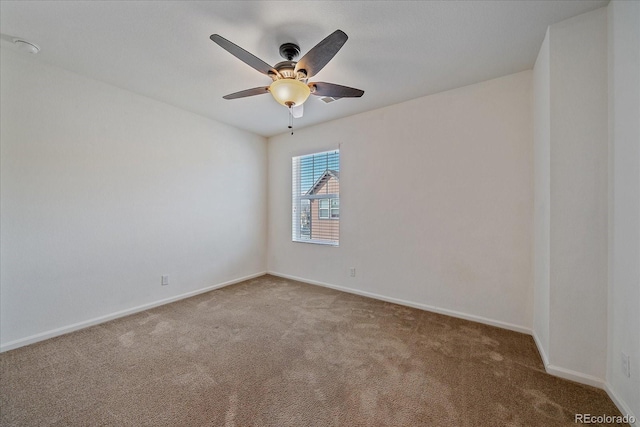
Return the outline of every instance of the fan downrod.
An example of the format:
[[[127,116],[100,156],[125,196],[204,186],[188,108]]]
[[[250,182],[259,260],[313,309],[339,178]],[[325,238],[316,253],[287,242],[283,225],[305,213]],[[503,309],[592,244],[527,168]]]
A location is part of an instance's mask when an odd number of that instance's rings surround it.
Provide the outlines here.
[[[279,50],[280,56],[288,61],[291,61],[299,55],[300,51],[299,46],[293,43],[285,43],[280,46]]]

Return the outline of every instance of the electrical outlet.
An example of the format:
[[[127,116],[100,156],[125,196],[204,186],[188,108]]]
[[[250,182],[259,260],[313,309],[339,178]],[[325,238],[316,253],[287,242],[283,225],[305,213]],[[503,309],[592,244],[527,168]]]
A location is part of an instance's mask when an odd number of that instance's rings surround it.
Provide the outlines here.
[[[356,275],[356,269],[352,267],[351,269],[350,267],[350,277],[355,277]]]
[[[622,372],[626,377],[630,377],[630,360],[628,355],[627,355],[623,352],[621,352],[621,360]]]
[[[163,275],[161,278],[161,285],[164,286],[168,285],[169,283],[169,276],[167,275]]]

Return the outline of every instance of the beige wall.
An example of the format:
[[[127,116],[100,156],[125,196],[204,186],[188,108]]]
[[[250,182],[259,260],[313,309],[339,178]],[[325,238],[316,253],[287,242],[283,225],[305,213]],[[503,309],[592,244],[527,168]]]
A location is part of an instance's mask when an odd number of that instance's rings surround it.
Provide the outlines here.
[[[531,93],[532,71],[520,73],[399,104],[296,131],[294,136],[286,134],[269,139],[269,232],[268,268],[271,272],[457,315],[528,332],[532,325],[532,287],[531,246],[533,230],[533,201]],[[341,189],[340,247],[333,247],[291,242],[291,157],[334,149],[340,145],[340,183]],[[350,277],[349,269],[356,268],[356,277]],[[356,102],[345,98],[337,102]]]
[[[607,381],[610,393],[623,412],[631,413],[640,419],[640,111],[640,2],[624,1],[613,1],[608,5],[609,81],[609,160],[609,287]],[[623,353],[630,357],[630,377],[623,373],[621,359]]]
[[[534,68],[534,120],[535,226],[534,335],[549,373],[606,389],[622,413],[638,416],[640,409],[640,377],[637,373],[640,365],[640,231],[640,154],[640,5],[636,2],[612,1],[607,7],[566,20],[550,27]],[[631,374],[628,378],[622,371],[622,354],[629,356]]]
[[[551,128],[550,105],[550,60],[549,31],[547,31],[534,67],[533,76],[534,99],[533,104],[534,152],[534,277],[533,285],[534,297],[534,305],[533,334],[535,338],[545,365],[548,365],[549,341],[550,273],[550,201],[551,195],[550,180]]]
[[[265,271],[266,245],[266,139],[43,63],[38,60],[2,48],[0,79],[1,101],[1,220],[0,341],[3,350],[177,297]],[[169,286],[161,286],[161,275],[169,275]]]
[[[603,388],[605,379],[607,328],[607,138],[608,115],[607,108],[607,12],[605,7],[550,26],[534,69],[535,219],[534,258],[535,271],[534,290],[534,332],[548,372]]]
[[[550,345],[549,362],[561,370],[572,371],[601,380],[605,378],[606,345],[606,319],[607,275],[607,162],[608,129],[606,9],[602,8],[550,26],[551,108],[551,165],[550,185],[551,189],[550,236],[551,253],[550,274]]]

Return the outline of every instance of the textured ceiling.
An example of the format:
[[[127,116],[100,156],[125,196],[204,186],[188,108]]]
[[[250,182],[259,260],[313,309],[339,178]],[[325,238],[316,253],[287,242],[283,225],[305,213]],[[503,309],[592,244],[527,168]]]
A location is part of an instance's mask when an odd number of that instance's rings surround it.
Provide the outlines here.
[[[335,29],[342,29],[350,38],[331,62],[311,80],[329,82],[364,89],[365,95],[358,99],[343,99],[327,104],[312,96],[304,105],[304,118],[294,120],[298,128],[362,112],[532,68],[548,25],[606,5],[608,1],[389,1],[329,2],[229,1],[206,2],[194,1],[4,1],[0,3],[0,31],[3,35],[2,48],[15,48],[5,40],[10,36],[22,37],[39,45],[42,50],[37,59],[267,137],[285,132],[288,120],[286,108],[279,105],[269,94],[229,101],[221,98],[229,93],[270,83],[270,79],[241,62],[211,41],[209,35],[218,33],[272,65],[282,60],[278,53],[278,46],[287,41],[299,44],[302,55]]]

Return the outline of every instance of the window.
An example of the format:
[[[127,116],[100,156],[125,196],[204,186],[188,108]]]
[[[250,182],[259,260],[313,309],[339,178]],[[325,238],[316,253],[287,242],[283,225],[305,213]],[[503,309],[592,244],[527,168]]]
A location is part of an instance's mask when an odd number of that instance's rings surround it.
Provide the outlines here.
[[[319,199],[318,204],[319,202],[318,210],[319,208],[319,219],[339,219],[339,198],[332,198],[330,199]]]
[[[337,246],[339,242],[339,183],[340,171],[339,150],[301,156],[292,158],[292,241],[333,245]]]
[[[318,200],[319,206],[319,218],[322,219],[329,219],[329,205],[330,199],[320,199]]]
[[[336,198],[334,199],[330,199],[331,213],[331,215],[330,213],[332,219],[339,219],[339,200],[340,199]]]

